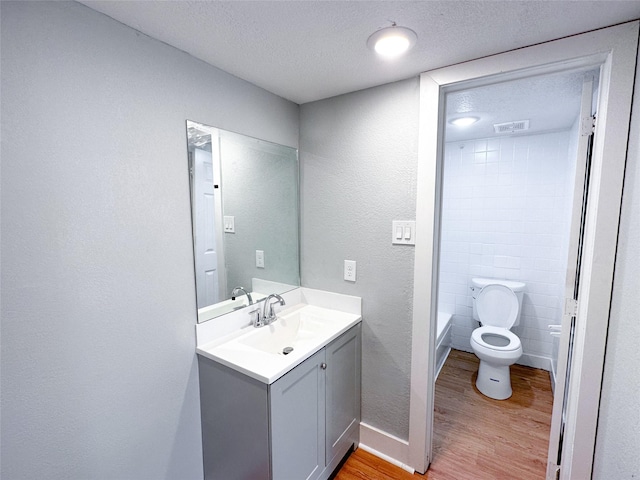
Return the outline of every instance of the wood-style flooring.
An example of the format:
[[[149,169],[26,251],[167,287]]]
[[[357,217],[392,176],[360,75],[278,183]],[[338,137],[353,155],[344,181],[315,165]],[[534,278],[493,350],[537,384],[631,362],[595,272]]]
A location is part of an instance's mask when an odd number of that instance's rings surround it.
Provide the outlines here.
[[[510,399],[501,401],[491,399],[481,394],[474,385],[479,362],[474,354],[453,350],[449,356],[436,382],[433,460],[426,475],[413,475],[360,449],[353,453],[335,476],[335,480],[398,480],[424,478],[431,480],[495,480],[500,479],[537,480],[545,478],[548,442],[553,399],[548,372],[518,365],[511,366],[511,375],[513,394]]]

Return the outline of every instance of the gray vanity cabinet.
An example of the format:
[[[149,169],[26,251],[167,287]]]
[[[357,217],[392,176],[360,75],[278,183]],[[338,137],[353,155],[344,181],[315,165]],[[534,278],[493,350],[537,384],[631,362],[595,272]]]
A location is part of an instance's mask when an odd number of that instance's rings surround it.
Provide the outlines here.
[[[313,480],[318,479],[325,466],[324,450],[325,428],[325,378],[323,370],[325,351],[321,350],[272,384],[270,390],[270,398],[272,457],[272,467],[273,479],[304,479]]]
[[[359,442],[360,402],[361,325],[357,324],[338,338],[270,385],[265,384],[199,355],[205,479],[326,480],[352,445]]]

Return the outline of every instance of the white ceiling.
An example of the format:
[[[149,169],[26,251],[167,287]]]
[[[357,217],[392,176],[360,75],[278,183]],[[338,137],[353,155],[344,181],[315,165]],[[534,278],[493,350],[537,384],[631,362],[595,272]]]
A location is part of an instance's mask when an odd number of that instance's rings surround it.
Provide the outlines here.
[[[475,116],[481,120],[469,127],[461,127],[446,123],[446,141],[459,141],[496,136],[493,124],[525,120],[529,120],[529,129],[523,133],[527,134],[566,129],[571,127],[579,115],[583,83],[586,78],[593,79],[596,90],[599,78],[599,69],[587,70],[578,70],[530,77],[478,87],[446,94],[446,110],[447,120],[462,116]]]
[[[182,50],[206,62],[278,95],[301,104],[411,77],[421,72],[622,22],[640,18],[640,1],[566,1],[562,0],[532,1],[491,0],[459,1],[454,0],[386,1],[214,1],[81,0],[82,3],[150,36]],[[390,25],[390,20],[412,29],[419,35],[415,48],[402,58],[389,62],[376,57],[366,46],[367,37],[379,28]]]

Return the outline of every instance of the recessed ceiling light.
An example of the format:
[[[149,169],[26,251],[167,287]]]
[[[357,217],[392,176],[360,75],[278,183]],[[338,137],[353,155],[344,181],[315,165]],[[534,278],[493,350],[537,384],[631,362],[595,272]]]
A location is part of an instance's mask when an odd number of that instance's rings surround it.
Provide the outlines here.
[[[409,28],[398,26],[394,22],[392,26],[383,28],[377,31],[370,36],[367,41],[367,45],[374,50],[380,55],[387,58],[394,58],[401,55],[413,47],[417,40],[417,36],[415,32]]]
[[[469,116],[465,117],[461,117],[455,118],[449,121],[451,124],[462,127],[469,126],[479,121],[479,118],[474,116]]]

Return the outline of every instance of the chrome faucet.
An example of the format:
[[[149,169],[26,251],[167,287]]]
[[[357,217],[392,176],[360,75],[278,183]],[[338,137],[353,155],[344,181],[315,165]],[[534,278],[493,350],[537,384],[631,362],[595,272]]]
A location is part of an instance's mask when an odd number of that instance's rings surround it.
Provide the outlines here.
[[[270,294],[265,300],[263,311],[263,322],[267,325],[276,319],[276,315],[273,309],[273,304],[276,303],[271,301],[274,299],[281,305],[285,305],[285,301],[280,295],[276,294]]]
[[[265,302],[261,313],[259,306],[253,310],[249,311],[249,315],[254,315],[251,322],[254,327],[258,328],[269,324],[277,318],[273,308],[274,303],[278,303],[281,305],[285,305],[285,301],[279,294],[271,294],[264,300]]]
[[[242,286],[238,286],[234,287],[231,293],[231,300],[236,300],[236,293],[241,292],[248,297],[248,305],[252,305],[253,304],[253,300],[251,294],[246,291]]]

